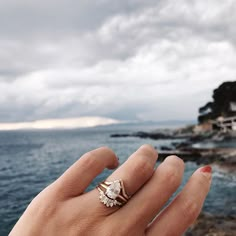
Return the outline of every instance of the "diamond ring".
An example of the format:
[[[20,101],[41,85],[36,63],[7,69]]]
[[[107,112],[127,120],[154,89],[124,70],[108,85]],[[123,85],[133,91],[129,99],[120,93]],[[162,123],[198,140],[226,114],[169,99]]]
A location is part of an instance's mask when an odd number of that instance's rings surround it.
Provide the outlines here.
[[[100,194],[99,200],[107,207],[120,206],[122,206],[128,202],[129,198],[130,198],[125,191],[124,185],[122,180],[116,180],[112,182],[102,181],[97,187],[98,190]]]

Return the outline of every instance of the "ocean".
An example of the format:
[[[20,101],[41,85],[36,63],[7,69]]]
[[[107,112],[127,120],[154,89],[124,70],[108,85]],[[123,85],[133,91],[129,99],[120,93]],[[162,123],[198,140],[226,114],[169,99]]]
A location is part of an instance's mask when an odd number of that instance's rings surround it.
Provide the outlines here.
[[[77,160],[86,152],[104,145],[113,149],[119,158],[121,163],[125,162],[129,155],[137,149],[141,144],[148,143],[156,147],[171,145],[171,140],[160,140],[142,139],[134,137],[118,138],[111,138],[110,135],[116,133],[129,133],[135,131],[147,131],[159,128],[151,125],[141,126],[137,124],[132,126],[124,125],[115,125],[81,129],[67,130],[16,131],[0,132],[0,236],[8,235],[8,234],[29,203],[39,192],[56,179],[72,164]],[[211,189],[204,206],[203,210],[218,215],[236,215],[236,179],[235,175],[225,173],[216,168],[213,168],[213,181]],[[179,190],[183,187],[189,177],[198,166],[192,162],[187,162],[183,183]],[[97,183],[107,177],[112,171],[105,170],[101,175],[97,177],[89,187],[88,190],[94,188]]]

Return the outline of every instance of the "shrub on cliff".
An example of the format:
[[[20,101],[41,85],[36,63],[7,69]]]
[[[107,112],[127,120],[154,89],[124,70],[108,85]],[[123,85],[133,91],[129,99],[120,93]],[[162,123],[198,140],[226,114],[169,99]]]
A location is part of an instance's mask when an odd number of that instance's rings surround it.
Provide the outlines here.
[[[209,102],[205,105],[203,107],[199,108],[199,112],[200,114],[198,118],[199,123],[202,123],[211,119],[215,119],[220,116],[226,117],[236,115],[236,81],[232,82],[225,82],[218,87],[218,88],[213,91],[213,101]]]

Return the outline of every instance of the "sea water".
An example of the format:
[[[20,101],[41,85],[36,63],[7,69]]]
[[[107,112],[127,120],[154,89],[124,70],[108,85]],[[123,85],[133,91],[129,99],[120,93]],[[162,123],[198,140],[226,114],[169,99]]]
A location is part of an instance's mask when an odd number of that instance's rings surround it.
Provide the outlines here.
[[[130,133],[136,131],[145,131],[153,129],[157,127],[141,127],[137,125],[129,126],[114,125],[112,126],[82,129],[68,130],[40,131],[20,131],[0,132],[0,236],[7,235],[30,201],[44,188],[56,179],[72,164],[79,159],[81,155],[88,151],[105,145],[113,149],[119,158],[121,165],[141,144],[148,143],[156,147],[171,145],[171,140],[160,140],[142,139],[134,137],[118,138],[111,138],[110,135],[116,133]],[[224,215],[236,215],[236,180],[235,175],[229,174],[222,172],[218,169],[213,169],[213,183],[209,194],[205,203],[203,210],[213,214]],[[179,190],[179,192],[189,177],[198,166],[192,162],[187,162],[183,183]],[[98,182],[105,179],[111,172],[106,170],[95,179],[87,190],[94,188]]]

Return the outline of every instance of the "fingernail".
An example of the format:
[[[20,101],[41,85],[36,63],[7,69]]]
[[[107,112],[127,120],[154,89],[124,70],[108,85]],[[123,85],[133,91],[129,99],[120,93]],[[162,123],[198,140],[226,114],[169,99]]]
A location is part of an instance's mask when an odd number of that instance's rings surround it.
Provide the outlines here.
[[[212,175],[212,170],[211,166],[207,165],[208,166],[205,166],[201,168],[200,167],[200,172],[202,172],[202,174],[206,176],[206,177],[210,179]]]

